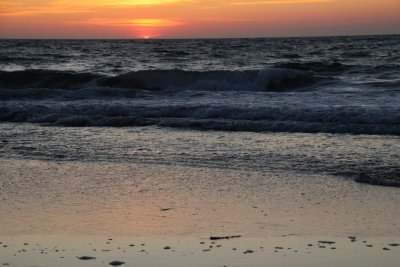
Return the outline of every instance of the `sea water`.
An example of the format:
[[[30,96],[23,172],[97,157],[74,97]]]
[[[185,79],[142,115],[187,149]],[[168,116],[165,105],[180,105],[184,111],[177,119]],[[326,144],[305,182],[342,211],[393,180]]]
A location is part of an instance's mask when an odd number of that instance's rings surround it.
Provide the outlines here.
[[[396,180],[399,172],[400,97],[400,35],[385,36],[255,39],[149,40],[0,40],[0,86],[1,156],[7,158],[14,157],[49,159],[122,161],[147,161],[172,164],[198,164],[203,166],[226,165],[230,168],[241,166],[249,168],[286,169],[352,175],[367,173],[375,179]],[[189,134],[180,139],[182,130],[190,130]],[[123,127],[118,134],[113,127]],[[73,144],[77,141],[82,143],[77,147]],[[30,148],[20,147],[22,142]],[[132,147],[140,149],[131,152]]]

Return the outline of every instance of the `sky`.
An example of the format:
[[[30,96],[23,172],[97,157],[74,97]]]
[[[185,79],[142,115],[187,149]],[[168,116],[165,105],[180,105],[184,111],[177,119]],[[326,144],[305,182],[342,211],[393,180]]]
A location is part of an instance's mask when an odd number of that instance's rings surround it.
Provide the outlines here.
[[[372,34],[400,34],[400,0],[242,0],[0,0],[0,38],[219,38],[242,37],[275,37],[298,36],[361,35]]]

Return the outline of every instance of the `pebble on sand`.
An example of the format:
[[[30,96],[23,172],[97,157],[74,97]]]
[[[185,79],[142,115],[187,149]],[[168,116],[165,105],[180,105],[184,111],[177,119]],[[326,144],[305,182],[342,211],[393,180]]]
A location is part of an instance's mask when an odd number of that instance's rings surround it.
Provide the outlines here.
[[[83,260],[93,260],[97,258],[90,256],[80,256],[82,257],[78,257],[78,259]]]
[[[125,264],[125,262],[119,261],[113,261],[109,263],[109,265],[114,266],[119,266]]]
[[[173,208],[160,208],[160,211],[168,211],[173,210]]]
[[[331,245],[337,243],[334,241],[318,241],[318,243],[323,244],[327,244]]]
[[[355,239],[358,239],[354,236],[348,236],[348,238],[349,238],[351,242],[353,242],[358,241]]]

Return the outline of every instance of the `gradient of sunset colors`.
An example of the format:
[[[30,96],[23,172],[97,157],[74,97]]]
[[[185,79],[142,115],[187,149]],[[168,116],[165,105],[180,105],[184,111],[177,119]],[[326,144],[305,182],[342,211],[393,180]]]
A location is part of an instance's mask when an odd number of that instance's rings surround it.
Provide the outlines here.
[[[255,37],[308,36],[339,35],[389,34],[400,34],[400,0],[394,0],[230,0],[45,0],[0,0],[0,38],[176,38]]]

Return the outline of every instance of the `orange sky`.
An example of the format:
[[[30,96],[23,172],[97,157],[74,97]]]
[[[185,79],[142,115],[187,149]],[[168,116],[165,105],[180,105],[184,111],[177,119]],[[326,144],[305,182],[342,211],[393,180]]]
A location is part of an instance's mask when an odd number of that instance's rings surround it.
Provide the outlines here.
[[[0,38],[160,38],[233,37],[261,37],[294,36],[374,34],[400,33],[400,0],[242,0],[0,0]]]

